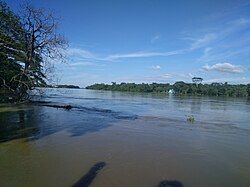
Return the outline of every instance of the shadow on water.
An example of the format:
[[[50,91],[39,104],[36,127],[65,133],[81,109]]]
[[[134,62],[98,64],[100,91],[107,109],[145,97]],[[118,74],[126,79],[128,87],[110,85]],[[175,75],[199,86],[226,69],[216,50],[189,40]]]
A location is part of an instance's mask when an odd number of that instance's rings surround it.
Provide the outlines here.
[[[174,180],[164,180],[160,182],[158,186],[159,187],[183,187],[183,185],[180,181]]]
[[[96,177],[99,171],[105,167],[106,163],[104,162],[100,162],[96,163],[94,166],[93,165],[90,169],[83,177],[74,184],[73,183],[72,187],[88,187]]]
[[[73,183],[72,187],[88,187],[93,181],[97,176],[97,175],[100,171],[101,170],[106,166],[106,163],[104,162],[99,162],[97,163],[91,167],[89,171],[81,178],[74,184]],[[174,180],[162,180],[157,187],[183,187],[183,185],[180,181]]]
[[[87,133],[95,132],[108,127],[118,120],[131,120],[136,119],[136,116],[117,112],[110,110],[96,108],[78,107],[74,107],[70,110],[59,109],[50,107],[42,106],[33,106],[29,106],[21,107],[16,110],[12,111],[4,111],[0,112],[0,142],[4,142],[9,141],[15,139],[24,138],[28,141],[39,139],[46,136],[56,133],[60,131],[65,130],[70,133],[70,137],[81,136]]]

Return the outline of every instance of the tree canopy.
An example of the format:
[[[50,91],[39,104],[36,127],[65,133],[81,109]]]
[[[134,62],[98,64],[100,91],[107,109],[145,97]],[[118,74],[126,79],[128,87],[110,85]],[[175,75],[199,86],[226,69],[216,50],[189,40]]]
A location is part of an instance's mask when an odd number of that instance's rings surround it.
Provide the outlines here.
[[[169,90],[170,89],[170,85],[168,84],[159,84],[155,83],[149,84],[142,83],[142,84],[129,83],[125,83],[117,84],[114,82],[110,85],[106,84],[96,84],[89,86],[86,87],[86,89],[103,90],[120,91],[138,92],[165,92]]]
[[[18,15],[11,11],[5,2],[0,1],[0,91],[2,100],[6,100],[7,97],[14,101],[17,101],[27,99],[29,95],[28,91],[33,89],[38,86],[46,84],[47,72],[51,59],[63,59],[63,50],[67,45],[67,43],[63,36],[57,33],[57,27],[58,23],[57,20],[52,13],[40,8],[36,8],[29,4],[23,4],[22,9],[22,13]]]

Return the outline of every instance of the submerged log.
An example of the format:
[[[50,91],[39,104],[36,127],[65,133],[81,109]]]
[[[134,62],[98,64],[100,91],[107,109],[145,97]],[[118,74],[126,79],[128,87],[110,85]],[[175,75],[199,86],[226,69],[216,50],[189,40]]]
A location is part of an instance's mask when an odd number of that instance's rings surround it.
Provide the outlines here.
[[[72,108],[72,106],[70,105],[58,105],[52,104],[54,105],[42,105],[44,106],[56,108],[63,108],[67,110],[73,109]]]
[[[57,108],[62,108],[68,110],[72,109],[73,108],[72,105],[66,104],[68,105],[58,103],[54,103],[45,101],[31,101],[32,104],[37,104],[43,106]]]

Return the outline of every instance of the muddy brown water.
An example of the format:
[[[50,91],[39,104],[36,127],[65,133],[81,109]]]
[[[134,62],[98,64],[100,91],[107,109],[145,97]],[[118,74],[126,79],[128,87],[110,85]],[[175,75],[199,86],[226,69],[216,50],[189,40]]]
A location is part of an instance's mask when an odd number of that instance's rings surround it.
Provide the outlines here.
[[[246,187],[250,186],[250,102],[246,99],[198,97],[178,97],[161,94],[147,94],[84,90],[48,89],[46,96],[42,99],[48,102],[70,104],[74,107],[70,110],[58,109],[46,106],[28,105],[0,105],[0,187],[55,186],[71,186],[84,177],[96,163],[105,162],[105,166],[98,171],[89,186],[94,187],[157,187],[162,180],[176,180],[182,183],[184,187],[208,187],[237,186]],[[186,119],[188,115],[194,115],[195,123],[188,123]]]

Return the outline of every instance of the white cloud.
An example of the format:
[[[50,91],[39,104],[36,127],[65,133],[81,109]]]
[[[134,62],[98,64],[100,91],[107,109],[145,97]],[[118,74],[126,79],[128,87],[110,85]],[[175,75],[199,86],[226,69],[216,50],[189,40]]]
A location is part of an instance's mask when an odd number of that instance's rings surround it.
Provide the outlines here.
[[[119,82],[125,82],[146,83],[150,83],[154,82],[161,83],[174,83],[177,81],[191,82],[192,81],[192,77],[194,77],[194,75],[190,73],[178,72],[173,72],[169,73],[165,73],[154,75],[145,75],[145,76],[140,75],[124,77],[120,77],[114,81]]]
[[[123,54],[116,54],[110,55],[105,59],[110,60],[115,60],[125,58],[131,58],[148,57],[163,56],[167,57],[165,56],[170,56],[175,55],[182,54],[187,50],[174,50],[176,51],[160,52],[139,52]]]
[[[191,40],[192,40],[191,46],[188,48],[181,49],[172,51],[160,52],[146,52],[142,51],[140,52],[136,52],[121,54],[114,54],[108,55],[105,59],[110,61],[127,58],[138,58],[153,57],[160,56],[164,57],[176,55],[184,54],[193,50],[203,47],[207,45],[211,42],[215,40],[217,37],[217,35],[213,33],[208,33],[210,34],[206,34],[202,37],[197,39],[191,38],[188,39]],[[154,39],[158,39],[159,38],[156,35]]]
[[[87,61],[77,61],[79,62],[74,62],[68,64],[71,66],[88,66],[97,65],[95,63]]]
[[[188,73],[188,75],[190,78],[195,77],[195,75],[191,73]]]
[[[97,61],[115,61],[124,59],[129,58],[139,58],[162,57],[166,57],[176,55],[181,55],[192,52],[198,49],[204,48],[204,54],[197,61],[209,62],[217,60],[223,61],[227,60],[226,56],[227,57],[233,56],[242,53],[249,52],[249,44],[243,44],[246,46],[242,46],[242,42],[249,42],[245,39],[240,38],[236,41],[232,39],[228,40],[232,34],[234,34],[239,31],[248,27],[250,20],[246,18],[240,18],[226,23],[222,29],[222,27],[214,28],[209,28],[205,29],[206,33],[204,35],[204,29],[200,31],[200,35],[193,37],[193,33],[185,34],[187,36],[182,38],[190,41],[188,46],[175,50],[171,51],[160,52],[156,51],[134,51],[136,52],[110,54],[102,55],[90,52],[90,51],[79,48],[70,48],[67,52],[68,55],[73,58],[78,58],[78,60]],[[238,41],[240,46],[232,50],[228,46],[228,42],[231,42],[232,47],[234,47]],[[159,39],[161,35],[157,34],[151,38],[151,43]]]
[[[69,60],[72,61],[80,61],[84,60],[96,62],[101,61],[110,61],[107,58],[103,57],[100,55],[89,51],[81,48],[69,48],[66,52],[66,54]]]
[[[102,61],[113,61],[121,59],[130,58],[135,58],[152,57],[161,56],[165,57],[174,55],[183,54],[188,50],[179,50],[163,52],[146,52],[142,51],[129,53],[119,54],[102,55],[98,55],[91,52],[90,51],[79,48],[69,48],[66,53],[69,59],[70,58],[75,60],[73,61],[79,60],[83,60]]]
[[[232,22],[236,25],[248,25],[246,24],[250,23],[250,20],[245,18],[241,18],[236,20],[235,20]]]
[[[207,64],[203,66],[203,69],[207,71],[209,71],[213,70],[221,72],[234,73],[240,73],[244,72],[245,68],[241,66],[237,65],[235,65],[228,63],[218,63],[210,66]]]
[[[154,35],[151,39],[151,43],[153,43],[160,39],[160,35],[156,34],[158,35]]]
[[[234,57],[240,55],[249,54],[250,50],[250,47],[245,47],[242,43],[242,47],[241,45],[236,46],[236,43],[234,47],[230,47],[228,43],[228,45],[227,48],[223,47],[224,46],[217,47],[217,46],[212,49],[214,50],[206,51],[204,49],[204,51],[203,55],[199,58],[196,60],[199,62],[207,62],[205,63],[211,62],[222,61],[226,61],[232,57]]]
[[[69,48],[66,53],[67,53],[68,56],[75,56],[85,58],[95,58],[95,55],[89,51],[78,48]]]
[[[240,84],[238,83],[244,84],[248,84],[250,80],[249,78],[245,77],[224,77],[226,78],[222,77],[224,78],[215,78],[209,79],[204,81],[204,83],[210,83],[219,82],[217,83],[229,82],[231,84]]]
[[[161,66],[159,65],[155,65],[151,67],[153,68],[151,69],[157,70],[161,69]]]
[[[87,50],[86,50],[79,48],[70,48],[67,52],[68,56],[75,57],[83,59],[90,59],[98,61],[113,61],[121,59],[130,58],[138,58],[155,57],[159,56],[164,57],[184,54],[191,51],[205,46],[211,42],[212,41],[216,39],[216,35],[212,33],[208,34],[206,34],[202,37],[197,39],[192,38],[188,38],[188,40],[192,40],[191,46],[189,48],[185,48],[177,50],[161,52],[152,52],[140,51],[128,53],[119,53],[115,54],[103,55],[104,56],[97,55]],[[157,35],[153,37],[151,41],[154,41],[159,39],[160,37],[161,36]]]
[[[160,77],[165,78],[167,79],[172,78],[172,74],[166,73],[164,74]]]
[[[164,74],[155,75],[149,76],[139,76],[141,75],[133,76],[125,77],[121,77],[117,79],[116,78],[116,82],[127,82],[144,83],[151,83],[155,82],[162,83],[169,83],[172,79],[172,74],[166,73]]]
[[[210,34],[206,34],[202,37],[197,39],[193,39],[193,43],[191,45],[190,49],[192,50],[197,49],[203,47],[207,45],[213,41],[217,38],[217,35],[214,33],[208,33]]]

